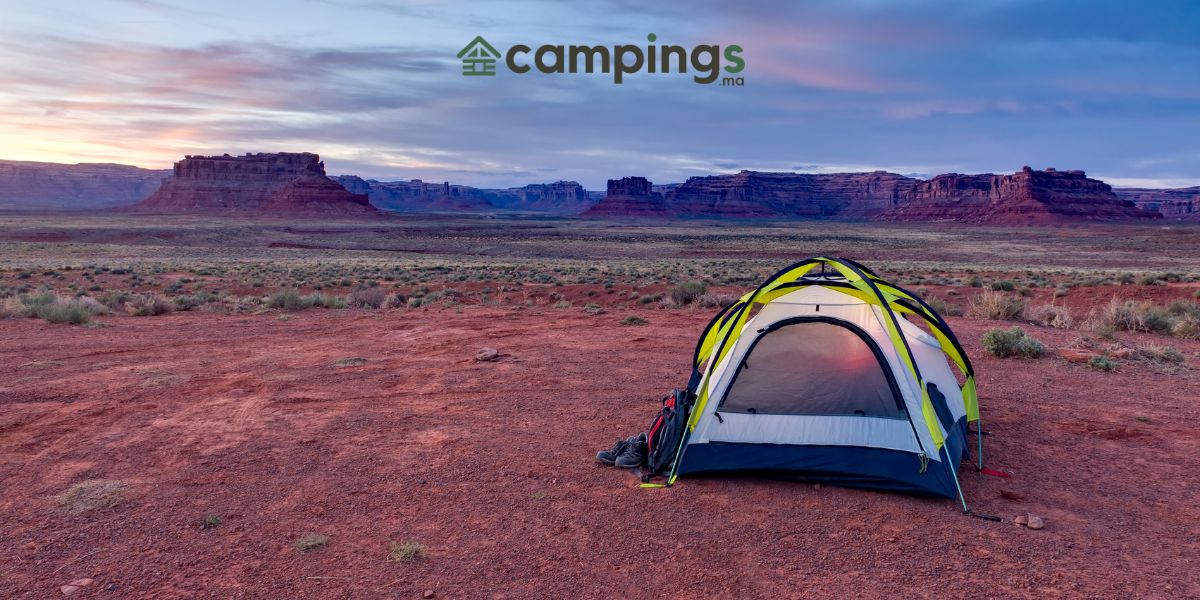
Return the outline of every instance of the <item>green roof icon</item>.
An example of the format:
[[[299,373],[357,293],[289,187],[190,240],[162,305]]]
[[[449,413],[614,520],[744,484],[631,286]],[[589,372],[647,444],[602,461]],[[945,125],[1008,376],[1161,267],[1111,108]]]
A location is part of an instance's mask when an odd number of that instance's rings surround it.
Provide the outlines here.
[[[461,59],[480,59],[493,60],[500,57],[500,53],[481,36],[477,36],[456,55]]]

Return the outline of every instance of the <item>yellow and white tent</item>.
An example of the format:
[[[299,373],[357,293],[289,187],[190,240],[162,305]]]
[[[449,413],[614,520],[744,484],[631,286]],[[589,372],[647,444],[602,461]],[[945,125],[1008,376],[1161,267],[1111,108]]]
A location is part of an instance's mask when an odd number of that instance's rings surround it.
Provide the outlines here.
[[[967,450],[968,422],[980,420],[972,366],[946,322],[921,299],[851,260],[819,257],[792,264],[713,318],[696,345],[690,390],[695,397],[667,484],[680,475],[744,470],[797,475],[817,481],[962,498],[956,471]]]

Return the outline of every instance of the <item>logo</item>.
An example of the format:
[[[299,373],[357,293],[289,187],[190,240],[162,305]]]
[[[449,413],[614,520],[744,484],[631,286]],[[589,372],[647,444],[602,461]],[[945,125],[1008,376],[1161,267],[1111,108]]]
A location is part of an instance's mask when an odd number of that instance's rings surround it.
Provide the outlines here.
[[[462,60],[463,76],[494,76],[496,72],[496,63],[501,54],[481,36],[477,36],[456,55]]]
[[[643,72],[650,74],[690,74],[696,84],[710,84],[719,81],[721,86],[745,86],[744,79],[740,74],[746,68],[746,60],[739,55],[743,52],[742,46],[701,44],[690,48],[669,44],[655,45],[657,35],[651,32],[647,37],[648,45],[618,44],[611,47],[600,45],[541,45],[535,49],[525,44],[514,44],[504,54],[504,65],[513,73],[523,75],[535,70],[544,74],[560,74],[595,73],[612,74],[613,84],[622,84],[626,76]],[[481,36],[477,36],[456,55],[463,61],[463,76],[496,76],[496,64],[502,55]]]

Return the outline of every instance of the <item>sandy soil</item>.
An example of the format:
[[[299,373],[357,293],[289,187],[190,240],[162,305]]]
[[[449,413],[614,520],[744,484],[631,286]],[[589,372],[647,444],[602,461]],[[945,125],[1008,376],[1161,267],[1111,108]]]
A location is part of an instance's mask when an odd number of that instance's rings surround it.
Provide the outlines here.
[[[1032,361],[985,358],[977,343],[984,329],[1003,324],[950,318],[978,366],[989,467],[1013,472],[1011,481],[962,471],[965,494],[976,511],[1004,516],[999,524],[962,515],[951,501],[787,482],[739,478],[686,479],[673,489],[640,489],[631,474],[592,462],[595,451],[647,424],[662,392],[683,383],[695,337],[711,314],[703,310],[579,312],[512,308],[467,307],[390,312],[308,311],[287,318],[180,313],[154,318],[101,317],[110,327],[68,327],[31,320],[0,320],[0,524],[0,596],[60,598],[59,586],[84,577],[95,580],[71,597],[419,598],[429,589],[439,598],[790,597],[1200,597],[1196,560],[1200,544],[1200,437],[1196,342],[1170,341],[1188,355],[1187,372],[1170,374],[1133,362],[1110,374],[1051,358]],[[126,481],[125,500],[113,508],[71,515],[55,499],[72,484],[95,478]],[[388,561],[388,540],[415,540],[429,547],[427,559],[413,563]],[[329,547],[301,554],[292,544],[309,531],[331,536]],[[1078,334],[1026,326],[1051,346],[1064,346]],[[1047,528],[1035,532],[1012,524],[1012,517],[1026,512],[1044,516]],[[497,363],[476,363],[471,356],[484,345],[505,353]],[[646,327],[618,326],[628,313],[647,317]],[[201,529],[206,514],[222,517],[218,528]],[[337,366],[351,356],[367,359],[360,366]]]

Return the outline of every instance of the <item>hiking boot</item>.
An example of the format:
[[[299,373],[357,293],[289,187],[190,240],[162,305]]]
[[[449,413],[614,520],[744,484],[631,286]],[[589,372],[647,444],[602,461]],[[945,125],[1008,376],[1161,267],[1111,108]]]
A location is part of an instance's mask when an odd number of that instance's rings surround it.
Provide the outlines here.
[[[596,456],[596,461],[609,465],[613,465],[619,456],[623,453],[630,442],[630,439],[622,439],[617,441],[611,449],[599,452]]]
[[[639,467],[645,464],[648,452],[647,438],[644,432],[627,440],[628,444],[620,454],[615,458],[615,466],[619,468],[628,469]]]

